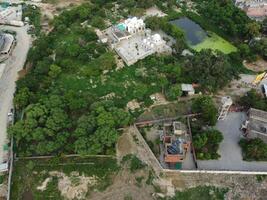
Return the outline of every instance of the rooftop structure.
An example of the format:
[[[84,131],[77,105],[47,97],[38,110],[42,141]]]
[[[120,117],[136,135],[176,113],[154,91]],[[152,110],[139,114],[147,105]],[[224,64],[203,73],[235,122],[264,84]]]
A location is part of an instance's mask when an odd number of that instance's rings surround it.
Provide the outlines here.
[[[263,140],[263,141],[267,143],[267,112],[260,110],[252,108],[251,108],[248,113],[248,119],[245,123],[246,127],[246,137],[249,138],[259,138]]]
[[[3,55],[9,54],[12,48],[13,42],[14,44],[14,39],[13,35],[5,33],[4,34],[0,34],[0,54]]]
[[[143,20],[136,17],[134,17],[125,20],[116,25],[113,26],[107,29],[102,32],[97,31],[97,34],[101,42],[106,43],[106,42],[113,48],[114,48],[117,53],[123,60],[128,66],[133,64],[142,59],[152,54],[157,53],[163,53],[165,52],[170,53],[172,50],[166,43],[159,34],[151,34],[151,30],[145,28],[145,24]]]
[[[135,34],[139,32],[141,32],[145,30],[145,24],[143,20],[141,19],[136,18],[138,17],[132,17],[134,18],[130,18],[124,21],[125,22],[120,25],[131,34]]]
[[[185,126],[180,122],[174,122],[172,123],[165,123],[164,126],[163,145],[164,157],[164,161],[166,164],[173,165],[181,166],[182,163],[186,156],[186,152],[188,151],[190,143],[189,141],[189,137],[187,134]]]
[[[136,35],[126,40],[121,41],[115,48],[115,50],[128,66],[129,66],[135,63],[139,60],[143,59],[146,57],[155,53],[171,52],[171,48],[167,46],[166,42],[163,40],[159,34],[155,34],[150,36]]]
[[[260,20],[264,19],[267,15],[267,0],[236,0],[235,3],[235,5],[242,9],[247,13],[248,17],[249,17],[256,20]]]
[[[131,35],[128,31],[127,32],[125,28],[122,27],[124,26],[120,24],[117,26],[112,27],[112,32],[113,36],[118,40],[116,41],[121,41],[127,39],[128,39],[132,36]]]
[[[183,93],[185,93],[185,95],[194,95],[195,94],[195,90],[192,84],[181,84],[181,88]]]

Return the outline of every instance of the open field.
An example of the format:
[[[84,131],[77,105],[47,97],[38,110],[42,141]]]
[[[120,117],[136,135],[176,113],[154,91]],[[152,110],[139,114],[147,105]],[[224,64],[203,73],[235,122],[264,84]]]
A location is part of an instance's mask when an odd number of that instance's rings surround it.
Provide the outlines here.
[[[173,118],[178,116],[182,116],[188,114],[190,111],[191,101],[186,101],[188,102],[178,102],[170,103],[162,105],[158,105],[154,107],[153,107],[146,111],[138,117],[137,122],[143,121],[156,120],[156,119]]]
[[[154,187],[152,183],[154,177],[152,172],[148,166],[139,163],[140,159],[130,160],[125,160],[120,164],[118,164],[116,159],[100,157],[86,157],[82,158],[78,157],[73,158],[31,159],[32,160],[22,159],[16,162],[16,167],[14,173],[14,178],[12,184],[12,194],[11,199],[17,200],[21,199],[25,200],[40,199],[61,200],[70,199],[110,200],[137,199],[148,200],[153,199]]]
[[[207,187],[200,186],[199,187],[191,188],[181,192],[176,192],[176,194],[173,200],[180,199],[186,200],[188,199],[207,200],[224,200],[225,198],[225,193],[227,193],[227,189],[211,187],[205,186]]]
[[[116,162],[116,159],[108,158],[97,158],[92,157],[88,158],[65,158],[61,159],[57,158],[49,159],[20,160],[15,163],[15,170],[13,174],[11,199],[33,199],[62,199],[72,197],[77,198],[74,195],[86,197],[90,195],[90,191],[102,191],[111,184],[111,180],[112,174],[115,174],[119,169]]]
[[[203,49],[207,49],[218,50],[226,54],[237,51],[237,48],[227,41],[221,37],[216,34],[217,33],[209,32],[209,37],[208,37],[202,42],[194,46],[192,46],[193,49],[197,51],[201,51]]]

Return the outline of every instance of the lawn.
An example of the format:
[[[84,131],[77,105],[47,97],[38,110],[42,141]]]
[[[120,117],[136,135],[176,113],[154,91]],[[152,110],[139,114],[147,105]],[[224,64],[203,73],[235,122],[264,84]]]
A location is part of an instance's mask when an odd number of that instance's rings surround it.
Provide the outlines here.
[[[237,48],[227,41],[221,37],[216,34],[217,33],[209,32],[208,37],[202,42],[194,46],[192,46],[193,49],[197,51],[201,51],[203,49],[207,49],[218,50],[226,54],[237,51]]]
[[[54,171],[62,172],[71,177],[71,173],[75,171],[79,173],[79,176],[83,174],[87,177],[97,176],[99,182],[91,189],[103,191],[111,182],[111,175],[115,173],[119,170],[116,159],[108,158],[100,158],[92,157],[82,158],[76,157],[74,158],[60,158],[46,159],[24,160],[20,160],[15,162],[15,169],[13,175],[11,190],[11,199],[17,200],[22,198],[32,197],[32,199],[55,199],[59,200],[63,199],[58,189],[58,177],[52,176],[48,173]],[[41,186],[44,180],[49,177],[53,178],[48,184],[44,191],[37,190],[37,186]]]

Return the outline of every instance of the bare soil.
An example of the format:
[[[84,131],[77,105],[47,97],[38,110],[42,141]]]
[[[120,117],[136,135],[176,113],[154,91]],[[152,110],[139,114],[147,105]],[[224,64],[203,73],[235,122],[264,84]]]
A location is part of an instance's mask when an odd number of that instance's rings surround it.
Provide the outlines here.
[[[145,182],[147,178],[148,172],[149,171],[143,170],[133,174],[129,170],[125,169],[123,169],[114,177],[114,181],[113,184],[104,191],[102,192],[95,192],[91,195],[89,199],[92,200],[123,200],[127,197],[131,198],[133,200],[149,200],[153,199],[152,194],[154,193],[154,189],[151,185],[147,185]],[[141,184],[139,185],[137,184],[136,177],[144,177]]]
[[[126,129],[124,133],[121,136],[118,141],[117,146],[117,156],[118,160],[121,160],[125,155],[130,154],[134,154],[132,153],[136,152],[136,144],[134,142],[132,137],[128,131],[128,129]]]
[[[262,59],[258,59],[257,61],[251,63],[243,62],[244,66],[248,69],[253,71],[258,72],[266,71],[267,69],[267,63],[266,61]]]
[[[37,6],[40,7],[42,15],[42,23],[45,23],[54,18],[54,16],[57,16],[60,12],[66,8],[79,5],[86,1],[84,0],[48,0],[44,3],[36,3]]]

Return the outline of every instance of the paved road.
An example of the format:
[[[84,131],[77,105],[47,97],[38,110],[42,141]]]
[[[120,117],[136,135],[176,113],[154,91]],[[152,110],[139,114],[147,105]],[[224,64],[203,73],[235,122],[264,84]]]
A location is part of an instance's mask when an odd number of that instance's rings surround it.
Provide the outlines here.
[[[4,144],[7,140],[7,123],[8,121],[7,114],[12,107],[13,97],[15,90],[15,82],[18,77],[18,72],[22,69],[27,57],[27,53],[30,47],[31,43],[31,39],[27,32],[27,27],[21,27],[1,26],[0,29],[12,30],[17,32],[16,39],[17,39],[17,43],[10,57],[5,61],[6,65],[4,72],[0,80],[0,163],[4,162],[5,157],[3,149]]]
[[[200,169],[215,170],[229,170],[252,171],[267,171],[267,162],[247,162],[242,160],[241,148],[239,147],[238,143],[241,137],[241,133],[239,129],[242,122],[245,121],[246,117],[245,113],[230,113],[224,121],[219,121],[216,126],[218,130],[222,132],[224,136],[224,139],[219,148],[219,153],[222,157],[218,160],[210,161],[198,161],[198,165]]]

